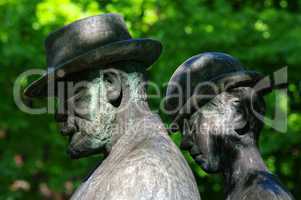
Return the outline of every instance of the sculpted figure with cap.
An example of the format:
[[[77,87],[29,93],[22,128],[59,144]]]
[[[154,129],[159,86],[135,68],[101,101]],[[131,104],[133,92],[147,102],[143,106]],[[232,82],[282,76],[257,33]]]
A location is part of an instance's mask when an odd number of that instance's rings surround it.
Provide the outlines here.
[[[132,39],[121,16],[114,14],[104,14],[79,20],[50,34],[46,41],[46,46],[48,69],[48,73],[30,85],[24,93],[29,97],[41,97],[56,96],[59,101],[58,111],[56,115],[57,120],[60,125],[62,134],[70,138],[68,152],[72,158],[79,158],[102,152],[107,156],[102,163],[81,185],[73,195],[71,199],[126,200],[158,199],[183,200],[196,200],[200,199],[196,183],[192,173],[189,167],[181,153],[169,137],[159,117],[151,112],[146,99],[145,82],[145,70],[158,59],[161,51],[161,43],[151,39]],[[73,86],[71,93],[69,85]]]
[[[184,62],[175,72],[171,78],[167,89],[166,100],[166,109],[173,120],[173,129],[182,131],[183,135],[182,148],[188,150],[197,163],[208,173],[222,173],[224,178],[226,198],[230,200],[291,200],[293,198],[286,188],[281,184],[277,177],[272,174],[267,168],[262,158],[258,149],[258,142],[263,122],[257,118],[254,112],[264,115],[265,105],[263,95],[268,90],[262,91],[257,91],[254,86],[262,79],[261,75],[255,72],[245,70],[238,60],[227,54],[215,52],[210,52],[197,55]]]

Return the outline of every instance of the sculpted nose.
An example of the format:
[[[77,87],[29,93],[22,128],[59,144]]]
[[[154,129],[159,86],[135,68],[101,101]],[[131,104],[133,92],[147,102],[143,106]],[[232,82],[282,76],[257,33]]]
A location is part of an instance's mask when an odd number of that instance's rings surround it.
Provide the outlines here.
[[[60,123],[67,122],[68,117],[67,114],[55,113],[54,117],[57,122]]]
[[[60,126],[60,130],[61,134],[65,136],[69,136],[73,135],[76,131],[76,128],[73,126],[69,126],[64,123],[61,125]]]
[[[193,144],[193,142],[191,140],[187,139],[183,139],[181,143],[180,148],[183,150],[190,150],[192,148]]]

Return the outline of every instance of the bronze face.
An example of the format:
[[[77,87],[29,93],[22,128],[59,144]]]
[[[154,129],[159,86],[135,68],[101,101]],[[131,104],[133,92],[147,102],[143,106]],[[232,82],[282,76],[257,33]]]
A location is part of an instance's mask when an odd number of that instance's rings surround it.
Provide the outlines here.
[[[111,145],[112,133],[116,123],[116,108],[110,100],[111,96],[113,95],[112,90],[116,92],[115,87],[116,83],[112,77],[112,73],[107,71],[99,70],[101,71],[95,72],[91,77],[91,73],[85,76],[80,76],[86,78],[79,80],[75,80],[71,78],[65,84],[74,86],[72,87],[66,87],[66,95],[59,96],[59,108],[64,107],[64,111],[57,114],[56,119],[59,124],[61,133],[69,137],[70,144],[69,142],[68,152],[72,158],[77,158],[93,154],[98,152]]]
[[[201,165],[204,170],[208,172],[219,172],[222,166],[223,158],[227,157],[227,149],[232,148],[233,141],[240,141],[240,135],[235,131],[240,127],[244,126],[245,122],[242,115],[239,111],[239,99],[228,93],[222,93],[210,101],[193,114],[185,124],[183,133],[184,135],[184,148],[188,149],[197,163]]]

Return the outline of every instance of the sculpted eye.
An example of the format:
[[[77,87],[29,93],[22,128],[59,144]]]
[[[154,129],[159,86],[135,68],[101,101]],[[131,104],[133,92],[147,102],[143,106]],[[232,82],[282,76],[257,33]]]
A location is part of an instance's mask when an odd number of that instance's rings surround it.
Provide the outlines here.
[[[89,94],[88,94],[87,90],[82,90],[78,91],[71,99],[70,97],[70,102],[72,102],[76,105],[81,104],[87,102],[91,99],[91,95]]]
[[[85,89],[81,89],[83,90],[78,91],[74,96],[68,99],[68,108],[69,112],[74,114],[74,115],[82,118],[89,119],[89,113],[91,102],[91,97],[92,99],[91,93],[87,92],[89,91]]]
[[[248,132],[250,128],[249,122],[245,122],[245,124],[240,128],[235,129],[235,130],[239,135],[243,135],[247,133],[248,133]]]
[[[103,78],[106,83],[110,84],[114,84],[114,74],[110,73],[105,73],[104,76],[104,78]]]

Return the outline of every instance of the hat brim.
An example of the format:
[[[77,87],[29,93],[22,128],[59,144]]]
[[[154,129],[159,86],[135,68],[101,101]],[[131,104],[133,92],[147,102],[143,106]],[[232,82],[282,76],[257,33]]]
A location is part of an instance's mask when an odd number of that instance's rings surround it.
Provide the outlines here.
[[[31,98],[39,98],[48,96],[47,87],[48,81],[51,80],[51,81],[56,80],[57,72],[62,69],[65,76],[69,74],[82,71],[93,68],[106,68],[106,65],[122,61],[133,61],[142,63],[141,67],[145,67],[146,69],[154,63],[159,57],[161,53],[162,47],[161,43],[158,41],[150,39],[130,39],[112,43],[104,46],[99,47],[89,51],[55,67],[52,71],[48,70],[43,76],[29,85],[24,91],[24,95]]]
[[[192,95],[188,99],[175,114],[171,115],[173,119],[170,128],[170,132],[177,132],[182,125],[183,118],[189,118],[189,116],[193,114],[196,110],[207,102],[215,96],[213,95],[217,95],[222,92],[228,91],[234,88],[239,87],[253,87],[265,77],[262,74],[252,71],[243,70],[245,71],[240,71],[232,73],[223,74],[213,79],[208,81],[208,83],[213,83],[219,88],[223,88],[223,91],[213,91],[210,84],[204,86],[210,86],[207,88],[203,88],[202,91]],[[207,97],[200,100],[199,97]]]

